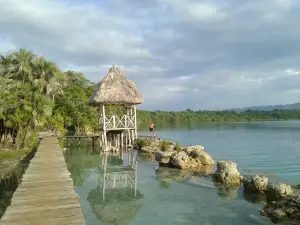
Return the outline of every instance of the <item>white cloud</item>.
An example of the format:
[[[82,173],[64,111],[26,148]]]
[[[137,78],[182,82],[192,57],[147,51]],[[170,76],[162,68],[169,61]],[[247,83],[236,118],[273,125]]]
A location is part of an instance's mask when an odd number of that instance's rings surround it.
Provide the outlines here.
[[[287,9],[287,10],[291,9],[293,2],[293,0],[276,0],[276,2],[280,8],[281,7],[283,9]]]
[[[192,3],[187,6],[187,9],[190,15],[197,19],[201,20],[206,19],[221,19],[226,17],[226,13],[224,12],[220,12],[217,7],[216,5],[212,4],[203,3],[195,2],[197,3]]]
[[[289,75],[293,75],[291,76],[298,75],[300,74],[300,71],[295,70],[291,69],[288,69],[284,71]]]

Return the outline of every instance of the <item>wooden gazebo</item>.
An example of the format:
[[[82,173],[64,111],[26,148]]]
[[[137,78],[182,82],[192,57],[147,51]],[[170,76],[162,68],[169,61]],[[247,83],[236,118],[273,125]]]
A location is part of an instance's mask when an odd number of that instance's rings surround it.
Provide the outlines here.
[[[127,79],[121,70],[116,66],[112,66],[102,81],[97,85],[89,99],[89,104],[99,108],[100,117],[99,117],[100,135],[105,147],[104,149],[109,152],[113,147],[117,149],[125,143],[131,145],[133,141],[137,138],[136,111],[136,105],[143,103],[143,97],[133,82]]]

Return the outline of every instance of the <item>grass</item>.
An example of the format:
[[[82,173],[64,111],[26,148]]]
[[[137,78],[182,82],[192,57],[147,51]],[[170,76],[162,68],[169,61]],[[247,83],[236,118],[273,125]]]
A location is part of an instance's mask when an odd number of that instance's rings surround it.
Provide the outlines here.
[[[139,149],[143,148],[142,147],[148,146],[152,143],[148,140],[136,140],[136,144]]]
[[[164,140],[160,142],[160,147],[162,151],[168,151],[170,146],[172,143],[168,141]]]
[[[8,150],[8,151],[6,150],[4,151],[0,149],[0,160],[9,160],[18,159],[29,154],[32,150],[33,149],[27,148],[26,149],[12,150]]]
[[[175,149],[176,151],[180,151],[181,150],[181,146],[180,143],[176,142]]]

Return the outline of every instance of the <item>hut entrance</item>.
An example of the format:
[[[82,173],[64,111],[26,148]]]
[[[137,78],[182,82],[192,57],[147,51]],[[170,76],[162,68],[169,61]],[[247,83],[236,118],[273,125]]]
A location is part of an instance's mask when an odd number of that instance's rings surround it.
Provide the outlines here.
[[[118,67],[112,66],[109,70],[107,75],[104,78],[97,86],[89,100],[89,104],[96,107],[99,107],[99,121],[100,135],[105,151],[118,150],[125,145],[132,145],[137,136],[136,117],[136,105],[141,104],[143,100],[141,95],[133,82],[127,79]]]

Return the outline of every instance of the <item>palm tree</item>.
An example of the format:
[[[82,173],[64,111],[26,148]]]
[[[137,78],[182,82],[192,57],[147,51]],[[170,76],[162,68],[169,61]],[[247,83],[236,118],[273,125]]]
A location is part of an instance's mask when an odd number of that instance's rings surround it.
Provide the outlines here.
[[[66,83],[66,78],[65,74],[60,71],[54,63],[47,61],[42,57],[38,57],[34,62],[34,71],[36,75],[36,79],[35,83],[40,87],[40,92],[41,92],[47,95],[52,95],[52,98],[54,102],[54,96],[57,94],[63,94],[63,89],[62,91],[65,81]]]
[[[36,55],[34,53],[23,48],[21,48],[18,52],[14,52],[11,56],[12,57],[12,61],[13,67],[12,65],[13,73],[13,78],[22,81],[23,83],[28,82],[33,82],[34,78],[33,69],[33,61],[36,57]]]
[[[21,48],[20,50],[9,55],[1,56],[0,61],[1,68],[0,69],[0,86],[1,90],[0,99],[0,115],[4,125],[7,128],[17,127],[18,132],[18,143],[22,146],[24,145],[27,135],[36,128],[39,123],[44,122],[47,117],[51,115],[52,103],[49,94],[61,93],[59,79],[61,73],[54,63],[48,62],[43,57],[37,57],[31,52]]]

